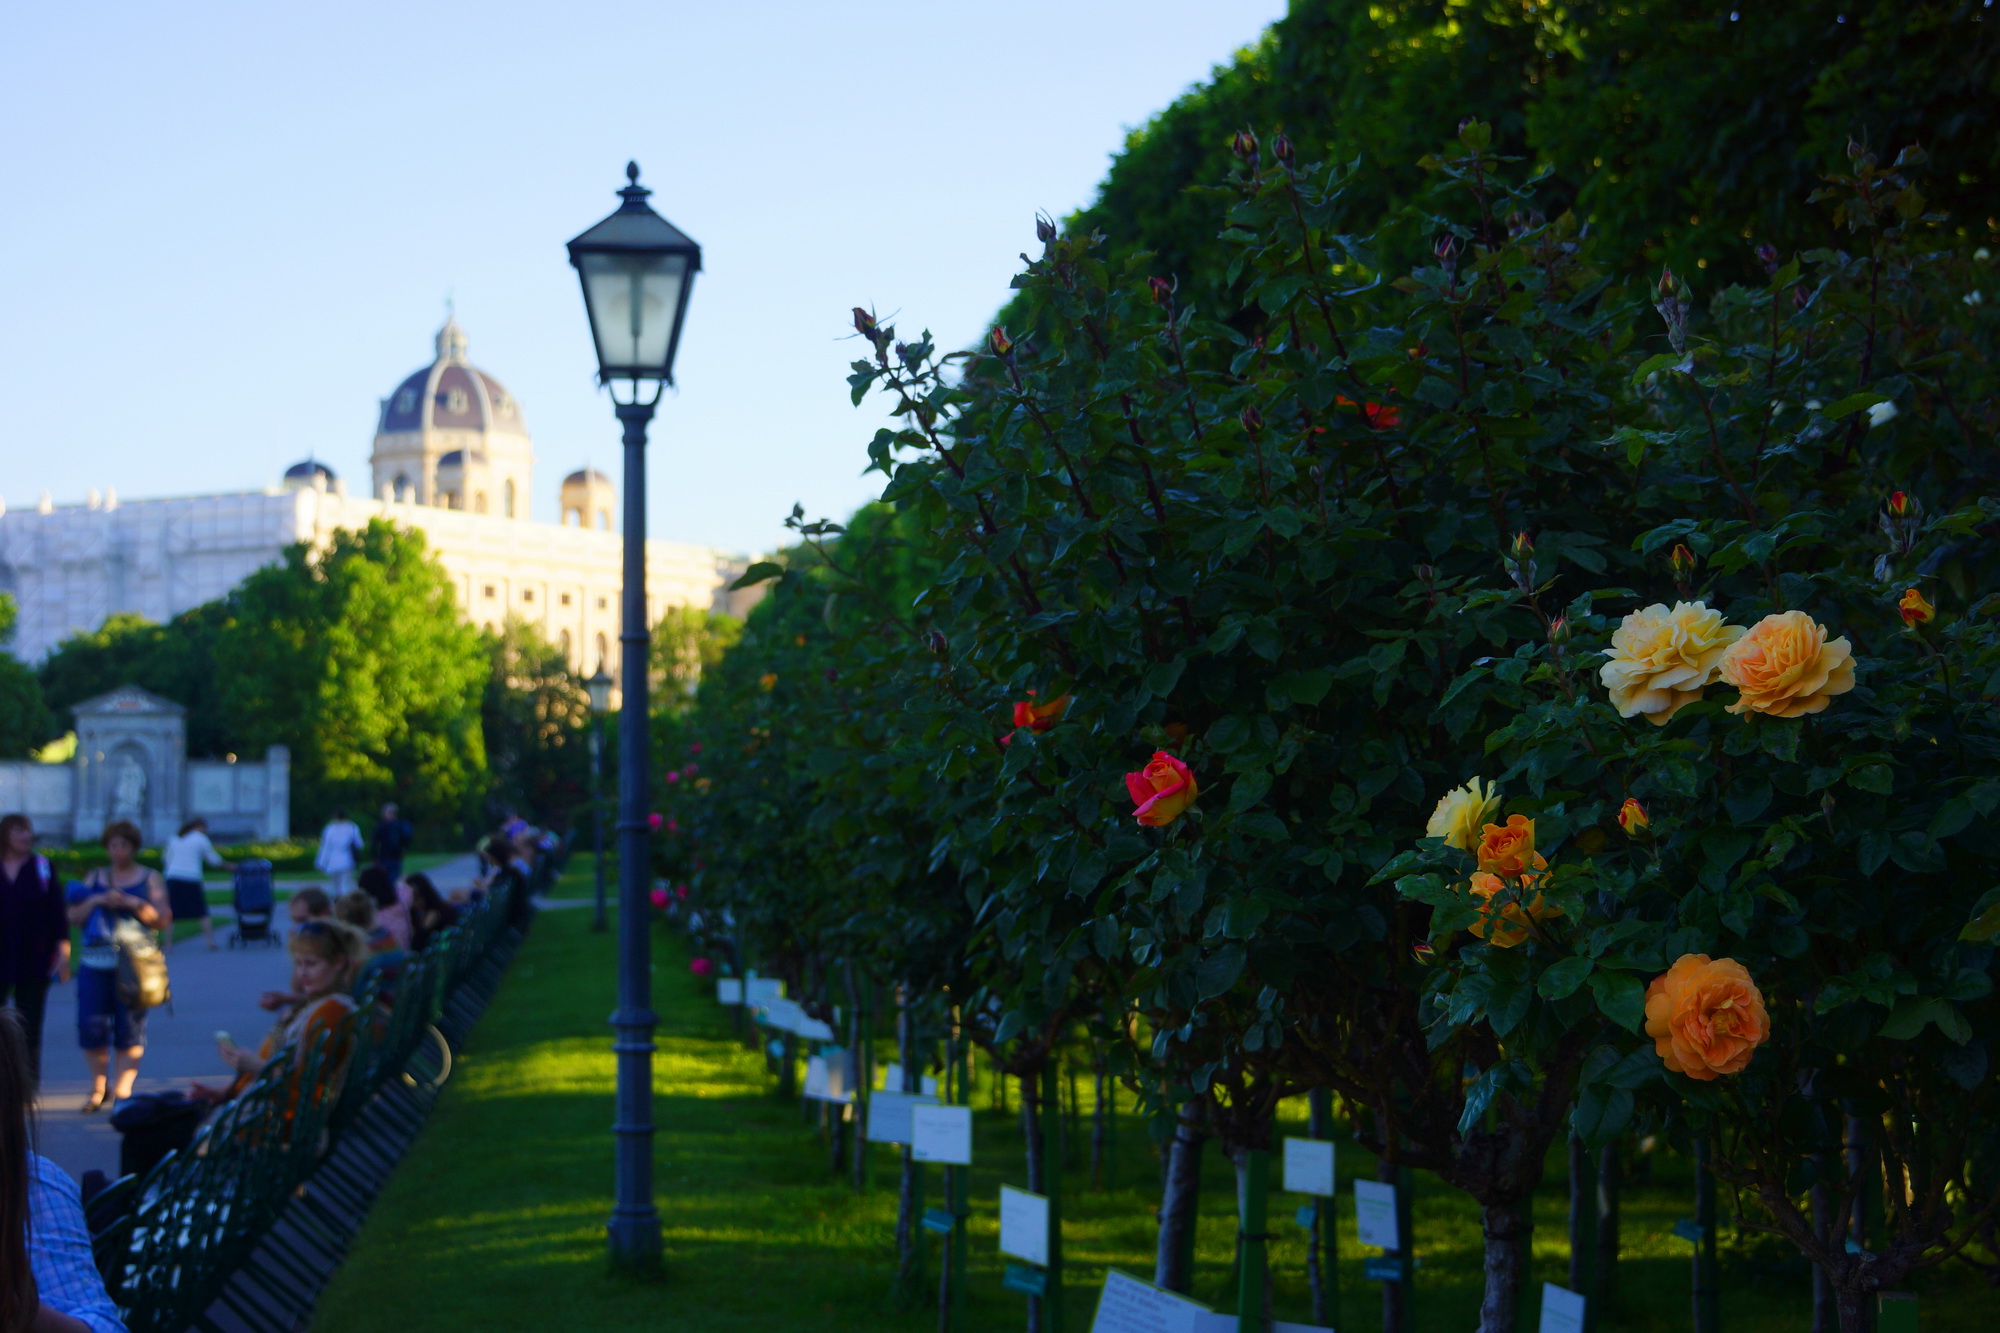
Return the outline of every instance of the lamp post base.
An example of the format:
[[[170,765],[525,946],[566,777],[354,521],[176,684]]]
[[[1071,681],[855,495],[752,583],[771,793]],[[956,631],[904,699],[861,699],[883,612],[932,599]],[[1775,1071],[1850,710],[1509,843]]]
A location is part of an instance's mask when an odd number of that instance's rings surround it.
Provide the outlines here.
[[[610,1266],[613,1272],[623,1275],[641,1277],[655,1277],[662,1273],[662,1240],[661,1223],[656,1210],[629,1217],[615,1213],[606,1228]]]

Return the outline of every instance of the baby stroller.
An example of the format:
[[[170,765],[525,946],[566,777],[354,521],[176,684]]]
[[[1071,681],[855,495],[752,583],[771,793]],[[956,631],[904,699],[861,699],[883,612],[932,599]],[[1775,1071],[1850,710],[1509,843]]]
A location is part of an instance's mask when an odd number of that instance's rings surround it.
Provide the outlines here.
[[[247,859],[238,863],[233,875],[233,899],[236,922],[228,942],[232,948],[255,940],[272,946],[278,942],[272,925],[275,909],[275,897],[271,861],[262,859]]]

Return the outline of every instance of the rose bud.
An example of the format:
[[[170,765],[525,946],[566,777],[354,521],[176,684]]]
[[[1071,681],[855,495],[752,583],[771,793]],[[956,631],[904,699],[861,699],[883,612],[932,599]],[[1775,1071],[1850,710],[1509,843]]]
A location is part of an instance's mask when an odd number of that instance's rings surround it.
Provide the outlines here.
[[[1892,493],[1889,499],[1887,507],[1889,513],[1892,517],[1900,519],[1908,516],[1910,503],[1904,491],[1899,490]]]
[[[1260,433],[1264,426],[1264,420],[1256,407],[1253,405],[1244,407],[1240,415],[1240,421],[1246,431],[1254,435]]]
[[[1275,137],[1272,145],[1274,156],[1279,162],[1289,167],[1293,164],[1295,157],[1294,146],[1287,136],[1281,133]]]
[[[1232,151],[1238,158],[1254,166],[1259,158],[1259,145],[1256,135],[1247,129],[1237,131],[1233,137],[1231,145]]]
[[[1173,286],[1168,280],[1160,277],[1149,277],[1148,282],[1153,302],[1157,304],[1171,304],[1173,293]]]
[[[1008,355],[1013,348],[1013,344],[1003,328],[997,325],[991,329],[989,336],[989,345],[994,354],[1004,357]]]
[[[1036,233],[1038,240],[1044,244],[1054,241],[1058,234],[1056,224],[1046,214],[1037,214],[1036,221]]]
[[[1898,604],[1899,613],[1906,626],[1915,627],[1919,625],[1931,623],[1935,618],[1935,608],[1924,597],[1918,588],[1909,588],[1902,596]]]
[[[1764,243],[1757,246],[1755,250],[1755,256],[1768,275],[1775,275],[1781,266],[1779,262],[1779,253],[1774,245]]]
[[[853,322],[857,332],[866,337],[872,338],[876,331],[876,322],[873,316],[866,310],[857,306],[852,309]]]
[[[1685,544],[1676,543],[1670,555],[1670,566],[1676,579],[1685,580],[1694,569],[1696,561],[1694,555]]]
[[[1650,827],[1650,820],[1643,805],[1634,798],[1627,797],[1616,816],[1620,827],[1629,835],[1635,837]]]
[[[1415,943],[1412,949],[1412,956],[1415,962],[1422,966],[1431,966],[1436,960],[1436,950],[1428,941]]]
[[[1061,720],[1072,700],[1072,695],[1066,694],[1045,704],[1037,704],[1029,700],[1016,702],[1013,706],[1013,720],[1015,728],[1025,728],[1037,733],[1048,732]]]

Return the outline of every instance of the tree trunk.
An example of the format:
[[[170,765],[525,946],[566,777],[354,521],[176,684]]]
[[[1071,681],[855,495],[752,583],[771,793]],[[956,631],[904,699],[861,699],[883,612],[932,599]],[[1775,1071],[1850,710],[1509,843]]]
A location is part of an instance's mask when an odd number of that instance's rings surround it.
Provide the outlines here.
[[[1608,1312],[1616,1294],[1616,1277],[1621,1245],[1620,1224],[1622,1158],[1616,1142],[1604,1146],[1599,1159],[1597,1261],[1596,1272],[1597,1304],[1601,1312]],[[1599,1318],[1595,1327],[1608,1328],[1608,1324]]]
[[[1091,1154],[1090,1171],[1093,1190],[1102,1191],[1106,1185],[1104,1181],[1107,1120],[1109,1113],[1107,1091],[1108,1080],[1104,1057],[1099,1053],[1094,1057],[1093,1066],[1094,1105],[1090,1148]]]
[[[1316,1197],[1313,1201],[1314,1223],[1307,1231],[1307,1272],[1313,1322],[1321,1326],[1330,1326],[1328,1291],[1330,1285],[1337,1287],[1337,1272],[1329,1273],[1332,1263],[1322,1263],[1322,1235],[1331,1238],[1334,1234],[1323,1216],[1333,1208],[1333,1199]],[[1323,1087],[1309,1092],[1309,1113],[1308,1136],[1318,1141],[1332,1138],[1330,1092]]]
[[[1875,1312],[1876,1299],[1874,1293],[1844,1287],[1837,1290],[1837,1297],[1840,1333],[1874,1333],[1876,1325]]]
[[[922,1205],[921,1192],[921,1165],[912,1159],[908,1145],[903,1145],[901,1153],[901,1173],[896,1234],[898,1260],[894,1299],[898,1308],[906,1308],[918,1299],[921,1282],[922,1247],[917,1232]],[[899,986],[896,993],[898,1058],[902,1068],[903,1092],[920,1086],[915,1062],[917,1043],[906,987]]]
[[[1039,1194],[1045,1191],[1046,1160],[1047,1146],[1042,1133],[1035,1072],[1020,1075],[1020,1117],[1023,1130],[1029,1192]],[[1032,1295],[1027,1298],[1026,1333],[1041,1333],[1043,1326],[1043,1301]]]
[[[1599,1217],[1599,1193],[1594,1156],[1580,1138],[1573,1136],[1568,1141],[1568,1160],[1570,1203],[1569,1228],[1570,1251],[1568,1283],[1570,1289],[1586,1298],[1586,1312],[1594,1310],[1598,1296],[1596,1280],[1597,1241]]]
[[[1815,1262],[1812,1268],[1812,1287],[1813,1309],[1812,1333],[1834,1333],[1838,1317],[1832,1284],[1824,1268]],[[1833,1239],[1835,1227],[1829,1196],[1824,1184],[1814,1184],[1809,1193],[1812,1222],[1816,1236],[1825,1244]],[[1825,1153],[1816,1159],[1822,1177],[1831,1167]]]
[[[1484,1239],[1484,1288],[1478,1333],[1516,1333],[1520,1291],[1528,1266],[1533,1224],[1525,1206],[1518,1201],[1487,1204],[1482,1211]]]
[[[1191,1292],[1195,1232],[1197,1225],[1203,1149],[1209,1137],[1200,1124],[1200,1103],[1198,1099],[1185,1105],[1168,1150],[1160,1216],[1155,1285],[1184,1295]]]

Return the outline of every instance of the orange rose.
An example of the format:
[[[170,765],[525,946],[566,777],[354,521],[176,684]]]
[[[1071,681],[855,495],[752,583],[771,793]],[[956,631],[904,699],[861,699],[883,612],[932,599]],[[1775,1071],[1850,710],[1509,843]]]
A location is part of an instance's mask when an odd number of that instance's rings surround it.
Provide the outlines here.
[[[1768,615],[1727,649],[1719,662],[1720,679],[1740,689],[1740,699],[1727,707],[1733,713],[1757,712],[1786,719],[1824,710],[1832,697],[1854,688],[1854,674],[1850,642],[1844,638],[1828,640],[1826,629],[1801,610]]]
[[[1628,798],[1622,804],[1617,817],[1618,823],[1627,834],[1635,837],[1650,827],[1650,820],[1642,804],[1634,798]]]
[[[1519,879],[1531,870],[1546,869],[1546,860],[1535,851],[1535,822],[1517,813],[1509,818],[1504,825],[1485,824],[1476,852],[1479,869],[1503,879]]]
[[[1129,795],[1136,805],[1135,816],[1140,824],[1154,827],[1164,827],[1180,817],[1194,802],[1198,795],[1198,785],[1192,771],[1175,757],[1163,751],[1156,751],[1143,771],[1127,774],[1125,779]]]
[[[1474,896],[1482,900],[1480,915],[1470,928],[1472,934],[1502,948],[1512,948],[1528,938],[1530,924],[1537,924],[1546,919],[1563,915],[1561,908],[1546,904],[1540,891],[1534,891],[1532,899],[1524,900],[1536,877],[1524,876],[1519,887],[1511,888],[1496,875],[1483,871],[1472,875],[1470,889]],[[1498,910],[1496,922],[1493,898],[1504,892],[1508,898]]]
[[[1016,728],[1025,728],[1038,733],[1045,732],[1053,728],[1062,718],[1071,701],[1071,695],[1066,694],[1045,704],[1036,704],[1031,699],[1016,702],[1013,707],[1013,721]]]
[[[1733,959],[1711,960],[1707,955],[1691,954],[1680,957],[1668,972],[1650,982],[1645,999],[1645,1033],[1655,1040],[1657,1053],[1669,1069],[1700,1081],[1711,1081],[1722,1075],[1739,1073],[1748,1065],[1755,1048],[1769,1036],[1769,1022],[1761,994],[1746,969]]]
[[[1898,604],[1899,613],[1906,625],[1913,627],[1933,621],[1935,617],[1935,608],[1925,598],[1919,589],[1909,588],[1902,596]]]

